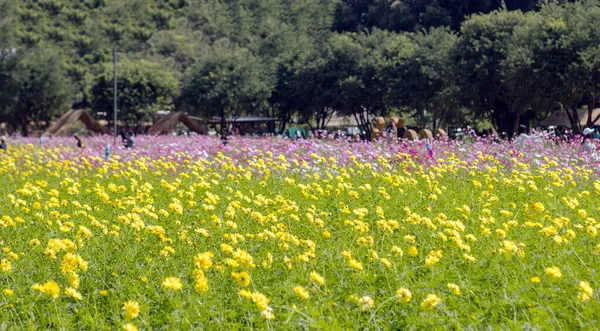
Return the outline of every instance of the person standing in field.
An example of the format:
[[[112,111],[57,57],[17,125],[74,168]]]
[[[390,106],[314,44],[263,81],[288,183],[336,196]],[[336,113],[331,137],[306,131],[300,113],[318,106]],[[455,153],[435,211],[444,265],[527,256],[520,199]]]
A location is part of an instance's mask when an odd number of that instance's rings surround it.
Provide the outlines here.
[[[386,132],[391,141],[396,141],[397,139],[397,130],[395,121],[392,119],[390,119],[390,120],[387,127],[386,128]]]
[[[125,130],[123,129],[121,129],[120,133],[121,139],[122,137],[122,142],[123,146],[127,147],[127,134]]]
[[[126,147],[129,148],[133,148],[135,140],[135,138],[133,132],[129,131],[131,132],[128,132],[126,140]]]
[[[518,130],[519,134],[515,139],[513,143],[516,149],[523,149],[527,141],[537,140],[541,138],[542,138],[543,135],[531,135],[527,134],[527,127],[524,125],[520,125]]]
[[[83,148],[84,146],[81,138],[76,134],[74,136],[75,140],[76,138],[77,143],[77,147],[79,148]]]
[[[7,152],[7,145],[4,138],[2,138],[4,137],[0,138],[0,150],[3,150],[1,151]]]
[[[583,133],[582,150],[587,153],[593,153],[596,149],[596,147],[594,141],[594,134],[595,130],[591,128],[584,128]]]

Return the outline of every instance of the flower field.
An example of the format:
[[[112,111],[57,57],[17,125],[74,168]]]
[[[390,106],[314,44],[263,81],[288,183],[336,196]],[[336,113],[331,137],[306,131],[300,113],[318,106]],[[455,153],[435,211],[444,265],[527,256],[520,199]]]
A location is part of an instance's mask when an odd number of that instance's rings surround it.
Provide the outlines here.
[[[274,139],[231,139],[227,147],[210,137],[139,137],[133,150],[112,147],[110,160],[105,160],[106,138],[88,139],[84,149],[75,149],[72,139],[50,138],[41,147],[36,139],[12,140],[7,154],[0,151],[0,237],[2,250],[0,260],[0,318],[3,328],[26,329],[345,329],[439,329],[458,328],[597,329],[600,322],[599,282],[600,252],[600,182],[598,160],[580,152],[581,145],[544,141],[516,150],[508,143],[484,140],[436,142],[430,153],[422,142],[397,144],[338,141],[290,141]]]

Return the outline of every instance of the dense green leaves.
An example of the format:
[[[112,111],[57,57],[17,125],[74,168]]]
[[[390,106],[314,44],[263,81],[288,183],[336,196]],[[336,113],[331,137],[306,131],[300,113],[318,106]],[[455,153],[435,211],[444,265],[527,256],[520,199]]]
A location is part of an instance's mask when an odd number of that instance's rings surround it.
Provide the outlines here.
[[[118,86],[118,99],[119,119],[130,125],[140,124],[151,119],[153,113],[159,110],[168,110],[173,108],[173,98],[177,95],[178,87],[178,82],[174,74],[168,70],[164,70],[160,64],[143,60],[134,61],[126,59],[120,62],[117,82]],[[97,112],[101,113],[109,119],[113,119],[114,85],[114,74],[112,65],[104,65],[102,72],[95,80],[91,90],[91,107]]]
[[[246,113],[255,113],[264,107],[272,89],[271,83],[264,67],[258,58],[246,49],[231,45],[222,40],[203,56],[199,59],[197,64],[190,71],[189,78],[182,93],[182,101],[191,114],[197,114],[207,117],[218,116],[222,117],[229,116],[237,117]]]
[[[365,131],[370,131],[372,117],[391,114],[413,117],[416,125],[431,128],[468,125],[477,119],[492,124],[501,132],[512,134],[519,123],[534,123],[554,110],[563,109],[572,117],[583,103],[593,110],[600,95],[600,31],[596,24],[600,15],[599,1],[533,0],[246,0],[127,0],[123,1],[83,0],[16,1],[0,0],[0,108],[3,121],[22,129],[33,124],[42,128],[69,106],[58,102],[47,103],[45,94],[52,92],[39,87],[39,96],[20,98],[13,91],[26,82],[24,64],[48,58],[53,65],[41,64],[39,70],[49,73],[41,76],[57,83],[56,100],[68,100],[73,108],[89,108],[112,118],[112,49],[117,48],[123,61],[119,64],[120,107],[123,120],[134,126],[148,120],[153,111],[178,107],[204,117],[219,116],[266,115],[281,119],[280,129],[292,121],[315,128],[324,128],[334,113],[354,116]],[[30,84],[43,84],[34,74]],[[32,108],[28,115],[21,116],[19,111]],[[588,126],[597,122],[589,113]]]
[[[66,75],[61,52],[53,47],[46,45],[41,45],[26,52],[15,50],[10,50],[0,58],[0,120],[9,122],[20,129],[23,135],[28,135],[28,127],[32,122],[37,130],[42,128],[52,117],[69,109],[69,105],[72,100],[71,82]]]

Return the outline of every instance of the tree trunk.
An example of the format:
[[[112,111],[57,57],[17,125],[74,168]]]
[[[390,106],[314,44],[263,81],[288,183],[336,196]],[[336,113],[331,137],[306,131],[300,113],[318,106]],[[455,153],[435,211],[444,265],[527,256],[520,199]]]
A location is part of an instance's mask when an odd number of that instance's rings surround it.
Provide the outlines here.
[[[596,121],[597,120],[593,119],[593,110],[595,109],[596,103],[596,99],[594,96],[587,104],[588,110],[587,127],[593,127]]]
[[[365,113],[361,108],[359,113],[355,109],[352,113],[356,121],[359,125],[359,128],[364,130],[368,141],[371,141],[371,129],[369,119],[368,121],[369,116],[369,112],[367,110],[366,112],[366,116],[365,118]]]
[[[432,120],[433,118],[433,131],[434,131],[440,127],[443,121],[446,112],[446,108],[442,108],[441,110],[436,106],[434,106],[432,112],[433,110]],[[440,114],[439,115],[439,116],[436,115]]]
[[[226,124],[225,113],[224,108],[221,108],[220,112],[221,116],[221,137],[223,137],[227,135],[226,132]]]
[[[516,114],[518,115],[514,115],[514,116],[512,119],[513,123],[512,128],[512,133],[511,138],[516,135],[517,132],[518,134],[518,130],[520,121],[520,114]]]
[[[578,114],[576,105],[572,105],[569,109],[566,110],[568,116],[571,123],[571,128],[573,132],[574,133],[578,133],[581,131],[580,128],[580,123],[579,125],[580,120]]]
[[[515,122],[515,114],[510,112],[509,106],[504,102],[497,100],[494,105],[494,113],[492,114],[492,118],[495,122],[500,134],[505,133],[510,140],[515,134],[518,127],[518,118]]]
[[[29,113],[28,109],[27,111],[20,111],[19,118],[20,119],[21,131],[22,136],[27,137],[28,135],[28,118],[27,114]]]

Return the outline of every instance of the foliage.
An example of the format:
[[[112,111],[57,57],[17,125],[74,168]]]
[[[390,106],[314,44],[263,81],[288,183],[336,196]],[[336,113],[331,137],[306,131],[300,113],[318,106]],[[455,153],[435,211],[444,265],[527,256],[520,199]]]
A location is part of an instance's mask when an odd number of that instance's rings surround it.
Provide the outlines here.
[[[234,139],[224,148],[214,137],[139,137],[134,150],[114,148],[112,160],[103,160],[105,138],[89,138],[88,148],[76,149],[74,138],[49,138],[44,148],[30,144],[34,138],[11,142],[8,155],[0,150],[1,195],[6,201],[0,205],[0,266],[2,321],[17,329],[249,329],[437,329],[510,329],[526,327],[536,329],[592,329],[600,323],[599,282],[594,270],[599,261],[597,196],[600,192],[597,157],[573,152],[581,146],[545,140],[516,153],[509,142],[435,142],[434,155],[428,157],[423,141],[405,144],[332,142],[316,140],[298,143],[266,139]]]
[[[511,136],[515,133],[519,123],[519,116],[527,110],[527,106],[517,102],[512,92],[519,92],[511,88],[510,81],[506,78],[510,75],[506,62],[508,55],[508,48],[511,42],[514,31],[518,26],[525,25],[529,16],[520,12],[499,11],[488,15],[477,15],[466,21],[461,30],[461,37],[453,51],[456,65],[456,71],[455,75],[461,92],[459,95],[465,105],[481,116],[488,116],[495,121],[496,127]]]
[[[126,59],[120,62],[117,82],[119,119],[131,125],[136,125],[151,119],[155,111],[162,110],[171,110],[173,105],[173,98],[178,90],[178,81],[172,72],[163,69],[161,64],[144,60],[133,61]],[[106,119],[111,120],[114,115],[114,75],[113,66],[108,64],[102,67],[102,73],[97,76],[91,91],[91,104],[94,111],[106,114]]]
[[[246,49],[231,45],[225,39],[214,45],[210,50],[200,58],[195,66],[191,68],[188,81],[182,93],[182,101],[192,114],[199,114],[205,117],[220,116],[224,122],[225,117],[238,117],[243,114],[255,114],[264,107],[272,89],[267,72],[259,59]]]
[[[469,16],[474,14],[489,13],[495,10],[504,9],[512,11],[519,10],[524,12],[535,10],[546,4],[554,4],[568,2],[564,0],[437,0],[433,1],[429,0],[341,0],[336,10],[333,28],[339,31],[356,31],[375,28],[397,31],[417,31],[434,27],[447,27],[456,31],[460,30],[461,25]]]
[[[280,119],[280,128],[291,122],[322,129],[334,113],[356,117],[363,130],[370,131],[372,117],[394,112],[413,117],[418,126],[434,128],[470,124],[477,120],[491,120],[496,129],[511,135],[519,123],[534,125],[550,112],[562,108],[572,115],[583,103],[593,110],[599,95],[600,60],[597,56],[599,1],[533,0],[308,0],[297,1],[281,0],[135,0],[113,1],[87,0],[16,1],[0,0],[0,84],[8,92],[11,61],[26,61],[25,56],[49,45],[60,50],[60,63],[56,67],[70,82],[73,92],[70,98],[73,108],[92,108],[93,112],[111,113],[109,70],[113,49],[118,48],[123,74],[167,81],[158,91],[149,91],[146,83],[131,86],[122,99],[124,119],[134,125],[149,118],[149,113],[156,109],[176,107],[207,116],[218,114],[275,116]],[[42,128],[60,113],[50,110],[33,118]],[[2,100],[2,113],[7,114],[25,106]],[[212,72],[219,77],[212,80],[201,76]],[[589,113],[587,126],[597,122]],[[160,69],[155,76],[150,68]],[[141,97],[138,106],[133,98]],[[17,122],[7,116],[4,121]],[[18,126],[31,124],[24,120]],[[125,76],[123,86],[130,83]]]
[[[22,134],[27,135],[30,122],[34,122],[37,129],[42,128],[42,122],[49,122],[53,116],[68,110],[72,97],[71,82],[65,74],[62,57],[62,52],[50,46],[41,45],[25,52],[20,50],[14,52],[10,51],[4,54],[0,60],[0,81],[2,85],[0,89],[0,99],[3,103],[0,107],[1,120],[20,128]]]

